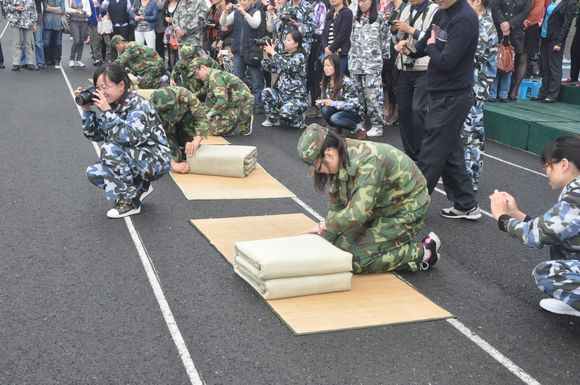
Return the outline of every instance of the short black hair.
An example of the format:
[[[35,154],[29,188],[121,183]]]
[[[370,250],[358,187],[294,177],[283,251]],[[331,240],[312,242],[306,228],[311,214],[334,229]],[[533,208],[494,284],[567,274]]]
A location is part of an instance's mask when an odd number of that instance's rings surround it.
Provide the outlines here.
[[[341,167],[348,167],[350,163],[345,139],[337,133],[333,129],[329,129],[325,139],[321,147],[318,158],[323,159],[325,151],[330,148],[336,149],[340,158],[341,163]],[[316,190],[320,192],[324,192],[327,184],[332,183],[335,177],[335,175],[320,173],[315,168],[314,177],[314,185]]]
[[[541,161],[543,165],[550,165],[558,162],[565,158],[574,164],[579,171],[580,169],[580,135],[566,135],[558,138],[553,142],[546,146],[541,154]]]

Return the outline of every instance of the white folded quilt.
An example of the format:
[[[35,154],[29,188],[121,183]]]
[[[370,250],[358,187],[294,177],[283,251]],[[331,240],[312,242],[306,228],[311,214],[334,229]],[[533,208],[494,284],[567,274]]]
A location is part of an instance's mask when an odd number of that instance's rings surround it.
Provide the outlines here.
[[[257,150],[255,146],[221,145],[201,145],[192,157],[187,157],[187,162],[190,167],[189,173],[208,175],[234,177],[245,177],[256,168],[257,160]]]
[[[351,285],[352,273],[346,272],[322,275],[316,275],[297,277],[272,279],[263,281],[256,277],[241,264],[236,263],[234,269],[237,274],[248,283],[264,298],[268,300],[333,292],[351,290]]]
[[[267,280],[279,278],[314,276],[348,272],[352,271],[352,255],[338,248],[318,235],[312,234],[251,241],[237,242],[234,247],[234,253],[236,257],[236,264],[243,264],[246,270],[251,269],[254,276],[260,280]]]

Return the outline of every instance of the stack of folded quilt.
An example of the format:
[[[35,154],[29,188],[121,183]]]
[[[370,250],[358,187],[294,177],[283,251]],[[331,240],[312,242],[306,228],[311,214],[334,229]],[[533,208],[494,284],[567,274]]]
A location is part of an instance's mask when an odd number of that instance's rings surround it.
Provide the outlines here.
[[[310,234],[295,236],[252,241],[237,242],[234,248],[235,258],[234,269],[237,274],[247,282],[266,299],[275,299],[340,291],[351,290],[352,266],[352,255],[336,247],[318,235]]]
[[[187,162],[190,167],[189,173],[218,176],[235,177],[244,177],[251,173],[255,168],[257,163],[257,152],[256,147],[252,146],[226,145],[201,145],[194,154],[193,156],[187,158]]]

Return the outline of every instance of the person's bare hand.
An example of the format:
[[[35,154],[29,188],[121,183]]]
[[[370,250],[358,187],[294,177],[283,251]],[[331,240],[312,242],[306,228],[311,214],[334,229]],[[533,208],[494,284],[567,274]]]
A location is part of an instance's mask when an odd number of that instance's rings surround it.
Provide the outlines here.
[[[185,32],[181,29],[176,29],[175,32],[176,38],[179,39],[180,39],[185,36]]]
[[[184,162],[179,162],[179,163],[173,160],[171,160],[171,171],[178,173],[185,174],[189,172],[190,167],[188,163]]]
[[[92,99],[94,103],[94,104],[99,110],[103,112],[111,109],[111,107],[109,103],[106,99],[102,91],[98,90],[97,90],[93,93],[95,93],[96,97]]]
[[[436,38],[435,31],[431,31],[431,35],[427,42],[427,45],[431,45],[436,44]]]
[[[555,52],[559,52],[561,50],[561,46],[559,45],[554,45],[553,47],[553,51]]]
[[[325,46],[324,51],[325,56],[329,56],[333,53],[332,52],[327,46],[326,48]]]

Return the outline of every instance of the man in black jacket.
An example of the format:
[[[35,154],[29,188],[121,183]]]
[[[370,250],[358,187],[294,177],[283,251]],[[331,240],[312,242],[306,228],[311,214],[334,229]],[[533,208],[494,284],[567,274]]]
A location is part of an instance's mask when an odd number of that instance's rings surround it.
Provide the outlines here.
[[[427,88],[430,99],[430,107],[425,120],[425,132],[417,162],[427,181],[429,192],[433,192],[441,176],[448,199],[455,203],[453,207],[441,210],[440,215],[449,218],[463,218],[473,220],[479,219],[481,214],[470,179],[467,173],[460,135],[463,123],[473,103],[474,60],[479,34],[478,17],[465,0],[435,0],[441,9],[433,16],[432,25],[415,45],[416,53],[411,53],[405,46],[405,40],[399,42],[395,49],[399,52],[414,58],[426,56],[430,57],[427,73]]]

